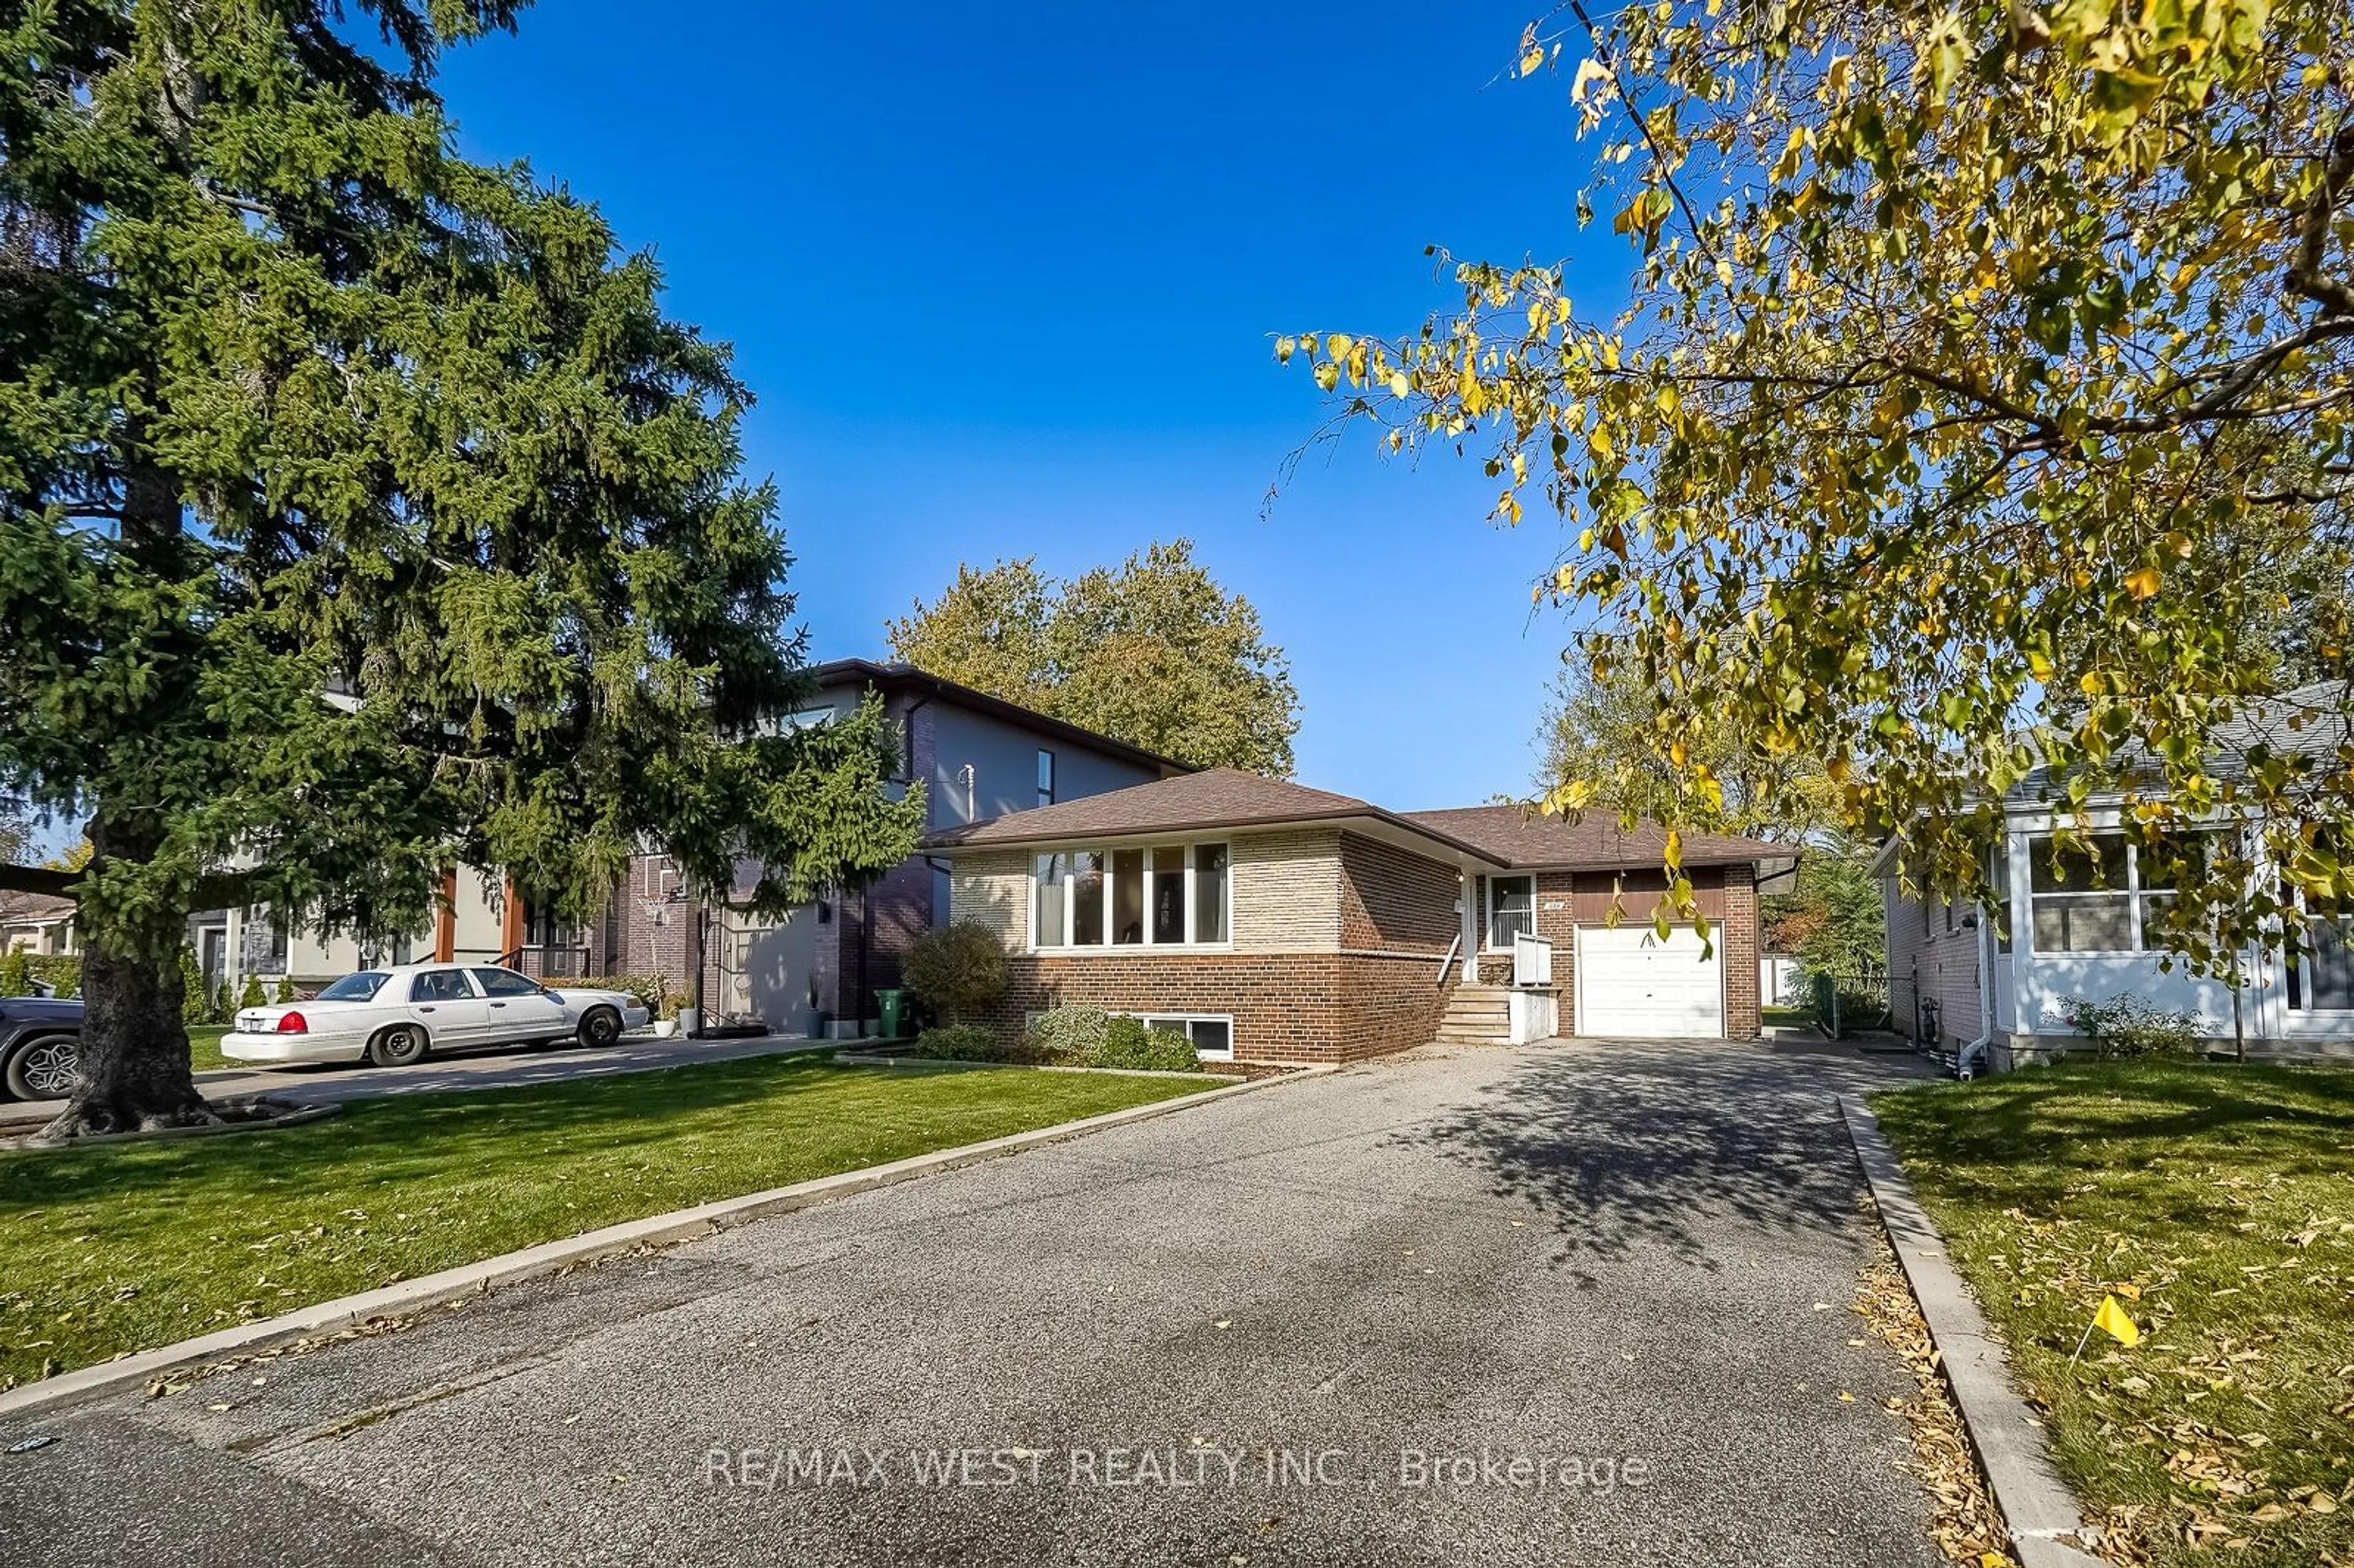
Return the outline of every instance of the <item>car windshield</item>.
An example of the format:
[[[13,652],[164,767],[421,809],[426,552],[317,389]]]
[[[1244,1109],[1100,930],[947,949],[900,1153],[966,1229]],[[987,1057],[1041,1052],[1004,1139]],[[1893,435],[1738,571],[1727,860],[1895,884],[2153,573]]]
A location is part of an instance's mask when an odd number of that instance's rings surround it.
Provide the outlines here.
[[[317,999],[324,1001],[370,1001],[388,978],[386,973],[378,971],[359,971],[342,977],[317,993]]]

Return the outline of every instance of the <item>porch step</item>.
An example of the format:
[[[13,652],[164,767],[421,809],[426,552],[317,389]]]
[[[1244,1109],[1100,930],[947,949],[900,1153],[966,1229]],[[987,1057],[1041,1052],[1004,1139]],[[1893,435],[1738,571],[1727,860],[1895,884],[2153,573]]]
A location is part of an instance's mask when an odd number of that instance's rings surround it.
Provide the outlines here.
[[[1510,1036],[1509,988],[1480,984],[1459,984],[1449,997],[1435,1037],[1440,1044],[1481,1044],[1500,1043]]]

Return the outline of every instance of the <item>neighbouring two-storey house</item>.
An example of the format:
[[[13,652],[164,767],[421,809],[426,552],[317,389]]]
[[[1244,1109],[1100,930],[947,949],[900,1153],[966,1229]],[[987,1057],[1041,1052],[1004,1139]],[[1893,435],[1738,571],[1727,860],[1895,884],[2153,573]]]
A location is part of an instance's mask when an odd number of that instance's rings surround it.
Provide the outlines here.
[[[209,911],[192,921],[192,940],[209,985],[290,978],[304,989],[367,965],[427,960],[504,962],[545,979],[654,974],[683,995],[699,968],[707,1022],[797,1030],[821,1015],[852,1034],[875,1015],[875,992],[898,984],[900,960],[915,937],[947,919],[946,863],[916,853],[864,889],[837,892],[773,918],[751,916],[730,906],[731,890],[693,886],[672,858],[652,846],[633,859],[599,917],[582,925],[560,921],[503,875],[465,868],[444,874],[436,916],[420,930],[367,937],[321,933],[265,909]],[[1181,774],[1184,765],[906,665],[844,659],[812,668],[813,696],[789,722],[822,725],[875,694],[903,738],[901,765],[890,789],[924,784],[929,831]],[[747,863],[738,885],[747,892],[758,871]]]

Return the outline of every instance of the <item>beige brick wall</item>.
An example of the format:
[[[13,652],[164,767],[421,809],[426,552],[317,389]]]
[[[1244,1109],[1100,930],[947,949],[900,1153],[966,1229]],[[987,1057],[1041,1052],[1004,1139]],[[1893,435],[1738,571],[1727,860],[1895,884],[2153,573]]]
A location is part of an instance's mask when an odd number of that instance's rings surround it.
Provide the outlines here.
[[[1240,952],[1338,952],[1341,946],[1341,833],[1336,828],[1235,837],[1232,842],[1233,946]]]
[[[1010,950],[1022,950],[1027,947],[1027,924],[1029,917],[1029,881],[1034,856],[1028,849],[960,853],[951,863],[950,889],[950,921],[979,924],[1001,935]]]

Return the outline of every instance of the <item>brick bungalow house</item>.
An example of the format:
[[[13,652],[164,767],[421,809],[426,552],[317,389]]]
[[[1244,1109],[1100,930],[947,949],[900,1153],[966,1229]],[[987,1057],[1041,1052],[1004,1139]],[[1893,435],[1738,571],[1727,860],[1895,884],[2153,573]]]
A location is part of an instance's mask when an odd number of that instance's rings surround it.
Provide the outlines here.
[[[1663,882],[1659,831],[1528,816],[1513,806],[1397,813],[1361,800],[1221,768],[944,828],[925,843],[949,864],[949,916],[997,931],[1013,958],[1013,983],[987,1022],[1011,1035],[1032,1015],[1063,1002],[1087,1003],[1186,1031],[1203,1057],[1267,1063],[1345,1062],[1441,1038],[1498,1039],[1558,1032],[1634,1037],[1754,1037],[1757,1033],[1758,886],[1796,866],[1789,845],[1692,834],[1684,859],[1702,911],[1718,928],[1712,948],[1687,927],[1659,938],[1648,919]]]

